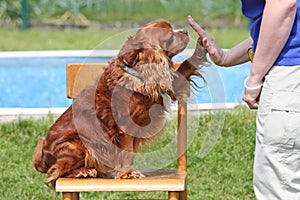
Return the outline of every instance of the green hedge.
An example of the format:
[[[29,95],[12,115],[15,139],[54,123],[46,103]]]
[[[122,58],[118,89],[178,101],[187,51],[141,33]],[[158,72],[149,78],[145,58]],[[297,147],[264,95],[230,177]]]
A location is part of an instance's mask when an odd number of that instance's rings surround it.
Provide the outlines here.
[[[232,0],[216,0],[212,1],[202,0],[194,1],[196,0],[27,0],[28,6],[28,14],[31,20],[42,20],[59,19],[73,21],[81,21],[88,20],[101,22],[118,21],[129,21],[138,22],[161,18],[176,21],[184,21],[187,15],[192,15],[204,21],[208,20],[212,23],[219,20],[228,22],[225,24],[240,23],[241,18],[240,3],[241,2]],[[10,23],[20,23],[21,13],[21,0],[0,0],[0,19],[12,22]]]

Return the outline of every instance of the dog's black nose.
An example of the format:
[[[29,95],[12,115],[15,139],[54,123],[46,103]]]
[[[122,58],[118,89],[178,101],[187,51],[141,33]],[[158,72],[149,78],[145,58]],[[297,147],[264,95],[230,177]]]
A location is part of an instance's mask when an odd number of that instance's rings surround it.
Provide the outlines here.
[[[188,35],[188,31],[184,29],[182,31],[183,33]]]

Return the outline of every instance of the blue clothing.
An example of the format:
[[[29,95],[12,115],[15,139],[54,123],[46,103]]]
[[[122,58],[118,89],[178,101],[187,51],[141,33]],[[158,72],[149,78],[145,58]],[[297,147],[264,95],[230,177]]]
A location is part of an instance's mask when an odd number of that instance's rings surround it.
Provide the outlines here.
[[[277,59],[274,64],[276,66],[287,66],[300,65],[300,12],[299,14],[300,8],[300,0],[297,0],[297,12],[296,16],[295,21],[292,28],[291,33],[285,46]],[[241,0],[242,4],[242,11],[244,15],[250,19],[250,34],[254,42],[252,47],[254,52],[256,48],[259,34],[262,17],[263,12],[265,5],[265,0]]]

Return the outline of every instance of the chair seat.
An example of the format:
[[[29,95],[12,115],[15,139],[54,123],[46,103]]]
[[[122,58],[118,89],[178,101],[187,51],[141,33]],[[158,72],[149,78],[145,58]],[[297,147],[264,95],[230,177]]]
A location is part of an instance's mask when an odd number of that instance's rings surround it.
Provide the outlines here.
[[[185,188],[187,172],[183,171],[174,170],[166,169],[160,169],[158,170],[140,170],[146,177],[142,179],[119,179],[97,178],[59,178],[56,182],[56,192],[74,192],[111,191],[174,191],[184,191],[186,187]]]

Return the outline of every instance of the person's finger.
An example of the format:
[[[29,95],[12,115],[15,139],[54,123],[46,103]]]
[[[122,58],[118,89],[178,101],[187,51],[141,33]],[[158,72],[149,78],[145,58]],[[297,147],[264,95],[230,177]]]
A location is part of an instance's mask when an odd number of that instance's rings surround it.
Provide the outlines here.
[[[188,21],[190,25],[198,34],[201,38],[203,38],[207,36],[206,32],[201,28],[199,24],[195,22],[193,18],[190,16],[188,16]]]
[[[258,103],[256,102],[252,103],[247,103],[249,108],[252,109],[257,109],[258,107]]]
[[[247,103],[248,107],[251,109],[257,109],[259,105],[259,100],[258,102],[257,98],[254,98],[249,96],[245,94],[245,91],[242,98],[243,100],[243,101]]]
[[[256,101],[246,101],[247,104],[250,109],[257,109],[258,107],[258,102]]]

